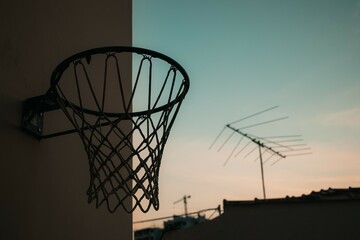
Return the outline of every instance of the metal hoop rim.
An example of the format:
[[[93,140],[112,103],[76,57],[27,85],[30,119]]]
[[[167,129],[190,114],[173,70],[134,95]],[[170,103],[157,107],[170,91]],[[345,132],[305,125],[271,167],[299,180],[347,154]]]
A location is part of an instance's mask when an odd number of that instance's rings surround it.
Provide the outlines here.
[[[153,58],[158,58],[167,62],[177,70],[179,70],[183,77],[184,77],[183,82],[184,88],[182,92],[175,99],[168,103],[159,107],[155,108],[150,111],[146,110],[138,112],[121,113],[107,112],[102,112],[85,108],[81,108],[75,104],[71,103],[72,106],[82,110],[84,112],[89,114],[98,116],[102,115],[106,115],[110,117],[122,117],[126,115],[131,117],[136,116],[148,115],[154,113],[165,110],[169,107],[174,105],[179,102],[184,98],[187,93],[189,89],[190,83],[188,75],[184,68],[177,62],[173,59],[161,53],[151,50],[143,48],[134,47],[126,46],[109,46],[103,47],[95,48],[83,51],[73,55],[67,58],[60,63],[54,70],[51,76],[50,83],[50,93],[56,95],[56,97],[60,97],[60,96],[56,89],[56,86],[59,82],[64,71],[68,68],[70,64],[79,59],[85,58],[94,55],[99,54],[114,53],[112,52],[120,53],[125,52],[149,55]]]

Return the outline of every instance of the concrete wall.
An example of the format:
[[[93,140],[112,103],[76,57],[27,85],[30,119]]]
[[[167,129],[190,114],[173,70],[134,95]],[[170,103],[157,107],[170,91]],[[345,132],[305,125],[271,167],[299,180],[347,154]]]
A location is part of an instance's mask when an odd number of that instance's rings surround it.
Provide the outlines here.
[[[290,239],[296,240],[311,239],[315,240],[322,239],[332,240],[343,239],[354,239],[360,236],[360,224],[358,220],[360,217],[360,200],[350,200],[346,201],[309,202],[295,203],[279,203],[253,204],[238,206],[230,206],[226,208],[224,214],[214,220],[200,224],[192,228],[165,233],[163,240],[174,240],[187,239],[191,240],[204,239],[210,240],[231,239],[243,239],[250,240],[271,239],[275,240]]]
[[[104,206],[97,210],[93,204],[87,204],[87,190],[89,178],[89,170],[87,156],[79,136],[75,134],[39,141],[24,133],[20,127],[22,103],[25,99],[42,94],[49,88],[50,75],[57,64],[70,55],[86,49],[111,45],[132,45],[132,0],[108,0],[104,1],[86,0],[71,1],[67,0],[50,1],[40,0],[24,1],[0,1],[0,8],[0,130],[0,239],[53,239],[132,239],[132,215],[125,213],[120,207],[115,214],[110,214]]]

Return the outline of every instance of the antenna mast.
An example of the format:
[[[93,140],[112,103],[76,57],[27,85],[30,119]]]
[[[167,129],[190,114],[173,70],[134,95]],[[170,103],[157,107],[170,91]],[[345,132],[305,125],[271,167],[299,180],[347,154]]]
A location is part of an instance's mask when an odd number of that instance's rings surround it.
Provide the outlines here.
[[[249,136],[248,134],[244,133],[238,129],[236,129],[229,124],[227,124],[226,127],[230,129],[246,138],[247,138],[253,142],[258,145],[259,151],[260,164],[261,168],[262,183],[263,189],[263,195],[265,200],[266,198],[265,183],[264,176],[263,165],[262,152],[262,148],[264,148],[269,151],[276,155],[277,155],[282,158],[285,158],[286,156],[266,145],[258,139],[257,139],[254,137]]]
[[[264,176],[264,170],[263,165],[273,157],[276,156],[279,158],[272,163],[273,166],[278,161],[287,157],[312,154],[309,152],[304,152],[304,150],[310,150],[310,148],[300,148],[307,144],[289,144],[289,143],[298,141],[302,141],[302,139],[298,139],[302,135],[288,135],[282,136],[262,137],[258,137],[254,135],[243,132],[243,129],[246,129],[279,121],[289,118],[287,117],[283,117],[248,125],[238,128],[233,127],[234,124],[253,117],[264,113],[274,109],[279,106],[275,106],[243,118],[225,125],[224,127],[211,145],[209,149],[211,149],[215,144],[226,129],[232,130],[231,135],[227,137],[223,144],[219,148],[217,151],[220,151],[224,146],[232,138],[235,133],[238,133],[241,137],[225,162],[224,165],[225,166],[231,157],[235,157],[239,155],[246,147],[252,143],[256,144],[255,148],[245,155],[244,158],[248,156],[258,148],[259,152],[259,156],[255,160],[259,159],[260,161],[263,195],[264,199],[266,199],[265,183]],[[248,142],[233,156],[233,155],[240,145],[245,138]],[[285,152],[292,152],[293,154],[288,155],[284,155]],[[264,156],[266,156],[265,161],[263,159]]]

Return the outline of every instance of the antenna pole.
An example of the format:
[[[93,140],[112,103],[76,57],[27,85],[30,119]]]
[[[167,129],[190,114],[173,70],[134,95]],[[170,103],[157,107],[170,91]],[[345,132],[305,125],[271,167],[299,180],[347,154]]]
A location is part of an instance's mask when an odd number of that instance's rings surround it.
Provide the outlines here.
[[[231,125],[244,120],[261,114],[271,110],[279,106],[274,106],[246,117],[230,123],[225,125],[225,126],[215,140],[215,143],[226,127],[234,132],[230,135],[219,149],[218,151],[220,151],[228,141],[232,137],[235,132],[241,135],[240,139],[228,157],[224,164],[224,167],[233,155],[244,137],[246,140],[250,140],[241,150],[236,153],[234,157],[238,156],[248,145],[252,143],[256,144],[252,150],[243,157],[245,158],[254,152],[258,147],[259,151],[259,156],[254,160],[256,161],[260,158],[261,177],[262,181],[263,195],[264,200],[266,200],[265,180],[264,173],[264,164],[270,159],[275,156],[279,157],[271,166],[280,160],[285,158],[288,156],[294,156],[311,154],[311,152],[301,152],[305,150],[309,150],[309,148],[291,148],[293,147],[306,146],[306,144],[297,144],[293,145],[281,144],[279,143],[284,143],[302,141],[302,138],[296,139],[302,135],[275,136],[269,137],[258,137],[254,135],[243,132],[243,128],[244,129],[275,122],[289,118],[287,117],[277,118],[268,121],[260,122],[240,128],[236,128]],[[302,151],[295,153],[286,156],[281,152],[292,152],[295,151]],[[276,141],[272,139],[279,138],[282,141]],[[266,156],[265,161],[263,161],[263,155]],[[266,154],[270,154],[269,158]],[[215,144],[213,143],[210,148]]]
[[[265,200],[266,198],[265,184],[264,175],[263,163],[262,154],[262,148],[266,149],[266,150],[271,152],[276,155],[277,155],[281,158],[285,158],[286,156],[282,154],[278,151],[276,151],[272,148],[266,145],[262,142],[260,141],[256,138],[249,136],[250,135],[242,132],[238,129],[233,128],[230,124],[227,124],[226,127],[227,127],[243,136],[249,139],[253,142],[258,145],[259,150],[259,154],[261,171],[262,182],[263,190],[263,195]],[[256,148],[255,146],[254,151]]]
[[[259,143],[258,147],[259,145],[259,153],[260,161],[261,171],[262,179],[263,193],[264,199],[266,199],[265,184],[264,176],[263,165],[262,154],[261,150],[261,146]]]

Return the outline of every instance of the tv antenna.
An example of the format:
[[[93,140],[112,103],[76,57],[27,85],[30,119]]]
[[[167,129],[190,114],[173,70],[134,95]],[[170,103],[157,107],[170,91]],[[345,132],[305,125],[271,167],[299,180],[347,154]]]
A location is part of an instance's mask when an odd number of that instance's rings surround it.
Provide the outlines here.
[[[225,146],[236,133],[240,136],[235,146],[224,163],[224,167],[232,157],[234,158],[243,153],[251,144],[256,146],[246,154],[245,153],[244,158],[250,156],[258,148],[258,157],[256,157],[255,161],[260,160],[261,177],[262,181],[263,196],[266,200],[265,180],[264,175],[264,164],[269,161],[274,157],[278,157],[276,159],[271,165],[272,166],[282,159],[289,157],[313,154],[307,150],[311,149],[305,146],[307,145],[302,143],[300,144],[296,142],[304,141],[300,138],[303,136],[297,134],[280,136],[259,137],[244,131],[246,129],[279,121],[287,119],[289,117],[282,117],[256,123],[240,127],[235,127],[234,125],[242,121],[246,120],[277,108],[279,106],[274,106],[232,122],[226,124],[211,145],[209,149],[211,149],[219,139],[224,132],[229,128],[232,132],[218,149],[219,151]],[[246,142],[239,151],[240,146],[244,142]]]
[[[176,204],[182,201],[183,201],[184,205],[185,217],[189,216],[188,215],[187,204],[187,199],[192,197],[189,195],[184,195],[182,198],[174,202],[173,204]]]

